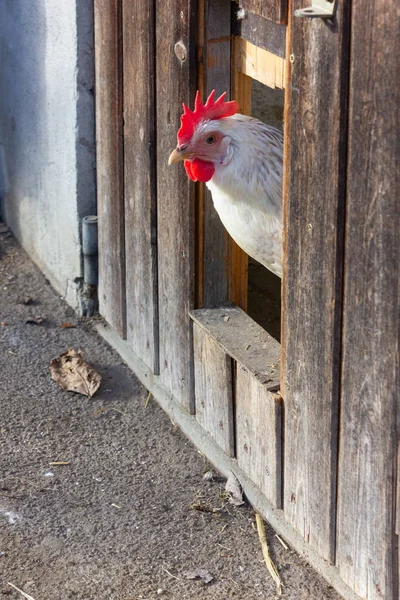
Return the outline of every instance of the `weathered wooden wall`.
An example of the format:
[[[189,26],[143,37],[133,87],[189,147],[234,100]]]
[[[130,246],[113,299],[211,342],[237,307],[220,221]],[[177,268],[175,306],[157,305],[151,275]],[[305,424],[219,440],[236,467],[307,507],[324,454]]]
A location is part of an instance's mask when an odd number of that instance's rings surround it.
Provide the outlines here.
[[[394,49],[399,40],[398,3],[394,0],[377,0],[371,3],[354,0],[352,6],[349,107],[348,154],[344,283],[342,374],[341,387],[341,416],[339,445],[337,549],[336,560],[343,580],[362,597],[371,600],[398,598],[398,538],[395,534],[395,506],[399,419],[399,337],[400,209],[399,150],[400,64]]]
[[[339,0],[334,20],[292,18],[293,10],[305,6],[300,0],[269,2],[243,0],[245,19],[236,19],[238,5],[225,0],[146,2],[142,0],[95,0],[96,32],[96,106],[97,128],[100,296],[101,312],[150,371],[155,380],[203,429],[259,488],[274,509],[282,509],[287,521],[323,559],[336,566],[344,582],[362,598],[393,600],[398,597],[400,516],[399,451],[399,221],[398,131],[399,119],[399,62],[393,49],[398,35],[396,0],[375,0],[366,7],[360,0]],[[233,298],[245,308],[247,300],[247,258],[228,237],[205,190],[190,182],[182,168],[169,168],[166,160],[176,141],[182,101],[192,107],[197,86],[205,97],[214,87],[218,93],[231,89],[246,113],[251,110],[251,76],[268,85],[286,88],[285,130],[283,329],[281,383],[279,394],[279,345],[237,307],[192,310],[196,305],[208,307]]]

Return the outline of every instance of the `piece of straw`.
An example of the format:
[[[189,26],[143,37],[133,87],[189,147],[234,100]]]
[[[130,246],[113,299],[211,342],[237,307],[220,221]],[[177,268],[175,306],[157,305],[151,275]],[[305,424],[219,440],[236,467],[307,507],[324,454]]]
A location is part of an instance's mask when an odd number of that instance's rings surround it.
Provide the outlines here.
[[[256,513],[256,519],[257,529],[262,548],[263,555],[266,566],[271,576],[276,584],[277,590],[277,594],[280,596],[282,593],[282,588],[281,590],[282,583],[277,569],[272,560],[270,556],[266,534],[263,520],[260,515]]]
[[[9,582],[7,582],[9,586],[10,586],[20,593],[21,594],[28,600],[35,600],[32,596],[26,593],[13,584]]]

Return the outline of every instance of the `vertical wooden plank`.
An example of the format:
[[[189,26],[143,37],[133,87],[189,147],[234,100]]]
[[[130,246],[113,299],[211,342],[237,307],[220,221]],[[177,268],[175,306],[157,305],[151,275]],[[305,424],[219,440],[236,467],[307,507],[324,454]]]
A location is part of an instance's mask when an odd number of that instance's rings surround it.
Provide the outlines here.
[[[125,235],[126,253],[127,337],[137,356],[157,374],[159,370],[158,343],[157,255],[156,157],[155,152],[156,120],[155,105],[155,18],[153,1],[144,2],[140,0],[124,0],[123,5],[124,94],[125,158]]]
[[[195,385],[196,409],[196,419],[202,426],[229,456],[234,456],[233,404],[232,383],[232,360],[204,330],[193,322],[194,343]]]
[[[289,24],[287,56],[291,56],[291,78],[286,87],[286,100],[290,115],[285,124],[284,243],[282,309],[282,393],[285,403],[285,474],[284,507],[286,518],[322,557],[333,562],[335,546],[335,504],[336,492],[341,298],[342,294],[343,211],[345,187],[346,133],[347,117],[345,108],[347,99],[349,24],[349,3],[339,0],[333,24],[319,19],[292,18]],[[304,4],[299,0],[294,0],[288,14]]]
[[[189,412],[194,412],[193,349],[192,330],[188,313],[194,303],[194,184],[188,178],[183,168],[172,168],[168,166],[168,156],[176,144],[176,135],[179,128],[182,102],[192,106],[195,95],[196,72],[195,57],[195,0],[166,0],[156,4],[156,70],[157,100],[156,104],[157,136],[158,260],[159,290],[160,356],[160,375],[162,383]]]
[[[266,385],[261,383],[251,372],[238,364],[236,369],[235,402],[236,446],[236,453],[239,466],[261,490],[271,503],[277,508],[282,508],[282,421],[283,415],[281,397],[268,391]]]
[[[397,442],[396,422],[399,418],[399,326],[400,220],[399,141],[400,69],[396,49],[398,45],[398,3],[394,0],[376,0],[370,3],[354,0],[352,4],[351,56],[346,231],[345,246],[343,346],[338,504],[337,564],[344,581],[362,597],[371,600],[398,598],[398,579],[395,537],[395,501]]]
[[[95,20],[96,128],[98,232],[99,240],[99,300],[100,312],[121,336],[125,336],[125,277],[123,159],[122,75],[121,12],[121,0],[94,0]]]
[[[199,214],[201,230],[199,256],[200,260],[198,276],[201,280],[200,286],[202,291],[199,300],[199,306],[215,306],[228,300],[229,290],[229,266],[228,262],[229,244],[229,237],[213,205],[211,194],[202,183],[198,185],[203,189],[199,199],[201,204]],[[199,88],[202,92],[204,100],[214,88],[218,96],[224,92],[230,93],[230,56],[231,52],[230,43],[230,3],[225,0],[205,0],[202,3],[203,17],[200,21],[202,29],[200,33],[201,41],[201,63]]]
[[[278,23],[282,23],[286,22],[287,16],[287,8],[288,0],[241,0],[240,3],[241,8],[252,12]]]
[[[229,244],[229,299],[245,311],[247,310],[248,292],[248,256],[230,237]],[[235,67],[235,42],[233,38],[232,59],[232,98],[236,99],[239,105],[239,112],[247,115],[251,115],[251,79],[237,70]]]

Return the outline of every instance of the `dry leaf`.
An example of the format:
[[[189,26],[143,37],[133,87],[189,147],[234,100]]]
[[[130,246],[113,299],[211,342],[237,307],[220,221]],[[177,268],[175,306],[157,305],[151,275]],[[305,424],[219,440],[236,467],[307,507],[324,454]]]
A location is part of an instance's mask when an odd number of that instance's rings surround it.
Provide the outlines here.
[[[231,470],[228,479],[226,483],[225,489],[230,495],[229,501],[234,505],[237,506],[244,504],[241,486],[238,480]]]
[[[65,322],[67,323],[62,323],[59,327],[59,328],[66,329],[72,328],[76,328],[76,325],[72,324],[73,323]]]
[[[197,568],[196,570],[185,572],[185,577],[188,579],[200,579],[206,584],[210,583],[214,578],[207,570],[201,568]]]
[[[60,387],[68,391],[76,392],[87,396],[92,397],[99,388],[101,381],[101,375],[98,373],[83,360],[81,352],[71,348],[64,352],[57,358],[52,360],[49,368],[52,377]]]

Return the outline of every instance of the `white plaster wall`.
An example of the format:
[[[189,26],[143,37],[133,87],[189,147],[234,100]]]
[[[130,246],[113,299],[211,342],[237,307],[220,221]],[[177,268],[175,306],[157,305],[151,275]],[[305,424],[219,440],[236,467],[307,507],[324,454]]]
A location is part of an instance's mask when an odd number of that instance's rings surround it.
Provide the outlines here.
[[[45,273],[59,293],[75,308],[79,308],[79,291],[82,275],[80,235],[80,216],[95,213],[95,169],[93,75],[93,8],[91,0],[0,0],[0,137],[3,180],[3,217],[22,245]]]

